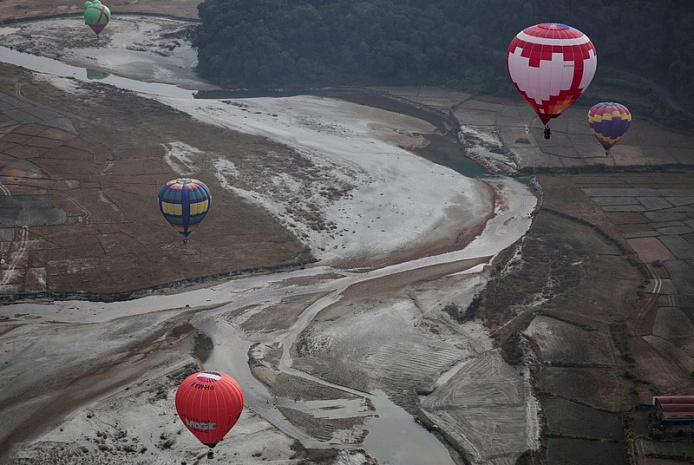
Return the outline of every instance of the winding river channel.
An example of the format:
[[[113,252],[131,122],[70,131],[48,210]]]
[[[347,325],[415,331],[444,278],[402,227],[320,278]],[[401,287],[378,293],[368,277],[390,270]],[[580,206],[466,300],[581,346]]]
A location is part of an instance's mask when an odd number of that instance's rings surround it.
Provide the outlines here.
[[[350,287],[390,276],[468,259],[493,256],[514,243],[526,233],[531,223],[531,215],[536,205],[536,198],[523,183],[508,177],[489,178],[507,202],[487,224],[483,232],[463,250],[427,257],[359,273],[322,266],[317,266],[295,271],[236,279],[211,287],[166,296],[150,296],[130,301],[98,304],[105,311],[92,315],[90,302],[25,303],[6,306],[0,310],[1,315],[34,314],[39,321],[84,322],[101,322],[148,313],[165,311],[182,313],[190,308],[209,308],[197,313],[190,323],[211,338],[215,345],[204,365],[232,373],[244,388],[246,406],[289,436],[300,440],[306,447],[319,448],[333,447],[344,448],[357,447],[347,443],[318,441],[292,424],[277,407],[278,399],[250,372],[248,352],[258,340],[249,337],[239,326],[225,318],[230,312],[267,302],[277,302],[293,296],[323,295],[306,309],[288,329],[268,336],[266,342],[273,341],[281,350],[277,369],[281,372],[341,391],[363,400],[339,399],[325,403],[305,402],[299,409],[305,412],[327,411],[335,418],[342,416],[369,416],[365,423],[368,434],[363,443],[357,445],[384,464],[417,465],[425,463],[448,465],[454,463],[447,448],[432,434],[421,426],[406,412],[381,391],[365,392],[334,384],[294,368],[290,350],[301,334],[321,311],[345,298],[345,291]],[[0,47],[0,61],[42,73],[88,81],[88,71],[53,60]],[[143,82],[110,74],[98,82],[142,94],[187,99],[195,98],[195,92],[172,85]],[[313,284],[282,284],[299,281]],[[364,409],[366,399],[373,410]]]

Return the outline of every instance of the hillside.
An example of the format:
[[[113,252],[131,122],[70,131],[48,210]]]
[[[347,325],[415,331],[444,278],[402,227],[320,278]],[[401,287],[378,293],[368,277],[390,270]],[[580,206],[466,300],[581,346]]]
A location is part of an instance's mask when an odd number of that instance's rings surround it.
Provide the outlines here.
[[[296,87],[338,85],[438,85],[472,93],[510,96],[516,93],[507,75],[505,55],[510,39],[524,27],[543,22],[560,22],[578,28],[589,36],[598,49],[599,65],[592,90],[595,98],[622,100],[637,113],[650,117],[662,124],[682,129],[691,129],[690,117],[694,109],[694,49],[688,45],[694,42],[694,11],[686,2],[671,0],[656,3],[643,0],[630,1],[629,7],[600,0],[587,0],[577,4],[568,0],[549,2],[512,0],[484,2],[476,0],[434,0],[425,4],[409,0],[329,1],[306,0],[289,2],[282,0],[206,0],[198,6],[201,24],[194,42],[199,51],[198,71],[201,76],[225,87]]]

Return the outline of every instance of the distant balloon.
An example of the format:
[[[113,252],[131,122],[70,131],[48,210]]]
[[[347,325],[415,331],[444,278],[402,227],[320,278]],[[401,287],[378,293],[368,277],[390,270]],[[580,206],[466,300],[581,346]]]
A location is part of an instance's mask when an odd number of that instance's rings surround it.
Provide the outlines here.
[[[542,122],[547,126],[550,119],[557,117],[578,99],[591,82],[597,67],[597,55],[595,47],[588,37],[580,31],[569,26],[555,23],[544,23],[526,28],[515,36],[509,46],[507,54],[507,68],[512,81],[521,95],[537,114]],[[549,128],[546,127],[545,137],[549,138]]]
[[[613,102],[602,102],[592,106],[588,112],[588,121],[591,131],[606,150],[606,155],[610,155],[609,149],[616,144],[629,129],[632,118],[630,111],[623,105]]]
[[[188,376],[179,386],[175,398],[175,406],[182,421],[195,437],[208,447],[213,448],[228,433],[238,420],[243,410],[244,401],[242,389],[233,377],[218,371],[201,371]]]
[[[84,22],[98,35],[105,28],[109,21],[111,16],[110,10],[98,0],[91,1],[86,1],[84,4],[85,11],[84,12]]]
[[[179,232],[184,235],[186,243],[189,233],[200,224],[208,212],[211,205],[211,194],[209,189],[202,181],[188,178],[182,178],[169,181],[160,189],[158,195],[160,211],[168,222]]]

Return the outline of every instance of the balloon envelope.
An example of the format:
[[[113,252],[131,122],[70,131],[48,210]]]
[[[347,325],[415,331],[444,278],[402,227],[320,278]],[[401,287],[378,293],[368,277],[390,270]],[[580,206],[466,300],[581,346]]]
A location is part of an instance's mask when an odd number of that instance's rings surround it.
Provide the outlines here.
[[[609,154],[610,148],[616,144],[623,136],[629,128],[632,117],[630,111],[623,105],[613,102],[602,102],[592,106],[588,112],[588,121],[591,131]]]
[[[158,195],[160,211],[168,222],[178,231],[186,237],[204,219],[211,205],[211,194],[208,188],[202,181],[188,178],[181,178],[167,182],[160,190]]]
[[[104,29],[110,20],[111,14],[109,8],[99,2],[101,1],[96,0],[91,2],[85,2],[84,21],[97,35]]]
[[[595,47],[587,36],[580,31],[567,25],[552,23],[543,23],[525,29],[516,35],[509,45],[507,56],[507,68],[512,81],[521,95],[537,114],[545,125],[564,111],[585,91],[594,76],[597,66],[597,55]]]
[[[176,393],[175,403],[178,414],[185,425],[202,443],[213,448],[230,430],[236,423],[243,409],[244,398],[242,390],[238,383],[230,376],[218,371],[201,371],[188,376],[179,386]]]

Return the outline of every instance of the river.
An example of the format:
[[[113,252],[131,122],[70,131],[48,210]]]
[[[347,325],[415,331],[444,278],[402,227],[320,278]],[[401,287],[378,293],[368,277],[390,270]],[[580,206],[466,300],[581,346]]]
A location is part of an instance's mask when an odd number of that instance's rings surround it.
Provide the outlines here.
[[[380,391],[365,393],[334,384],[295,369],[289,349],[321,310],[345,297],[344,291],[354,285],[401,273],[412,272],[423,268],[470,258],[493,256],[511,245],[525,234],[531,223],[531,214],[535,207],[535,198],[522,183],[510,178],[500,177],[489,180],[503,193],[507,203],[488,223],[482,234],[463,250],[419,259],[362,273],[355,273],[318,267],[264,277],[237,279],[210,289],[186,292],[174,296],[148,297],[130,302],[120,302],[102,305],[106,311],[97,318],[111,319],[187,306],[195,307],[219,304],[216,308],[198,313],[191,323],[211,337],[215,345],[206,364],[234,374],[244,388],[247,406],[290,436],[300,439],[306,447],[347,447],[315,440],[288,421],[274,405],[275,397],[251,372],[248,365],[248,351],[252,343],[236,324],[229,323],[224,317],[230,311],[276,298],[320,292],[326,295],[305,310],[292,326],[275,339],[282,351],[278,369],[283,372],[369,399],[374,409],[366,423],[369,433],[361,447],[384,464],[415,465],[426,463],[449,465],[454,463],[446,447],[433,435],[414,421],[412,417]],[[89,81],[88,70],[67,65],[61,62],[0,47],[0,61],[20,66],[37,72]],[[143,82],[110,74],[98,82],[146,95],[187,99],[195,98],[195,92],[167,84]],[[311,286],[276,287],[271,283],[297,278],[314,277],[336,272],[340,277]],[[51,313],[33,304],[18,304],[5,307],[2,312],[10,314],[26,312]],[[474,164],[463,163],[453,168],[468,175],[481,176],[485,174]],[[91,315],[90,304],[83,302],[69,302],[74,315]],[[340,409],[354,409],[353,401],[337,400],[330,405],[339,413]],[[55,303],[55,313],[66,309],[66,304]],[[64,311],[60,317],[70,319]]]

